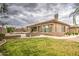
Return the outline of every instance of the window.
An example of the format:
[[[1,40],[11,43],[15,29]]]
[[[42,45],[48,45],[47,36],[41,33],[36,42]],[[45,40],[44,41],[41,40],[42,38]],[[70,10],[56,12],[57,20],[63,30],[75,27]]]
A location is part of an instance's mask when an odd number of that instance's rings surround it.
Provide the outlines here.
[[[62,26],[62,30],[61,28],[62,32],[65,32],[65,26]]]
[[[49,27],[49,32],[53,32],[53,24],[50,24]]]
[[[49,32],[49,30],[50,30],[48,25],[44,25],[43,28],[43,32]]]

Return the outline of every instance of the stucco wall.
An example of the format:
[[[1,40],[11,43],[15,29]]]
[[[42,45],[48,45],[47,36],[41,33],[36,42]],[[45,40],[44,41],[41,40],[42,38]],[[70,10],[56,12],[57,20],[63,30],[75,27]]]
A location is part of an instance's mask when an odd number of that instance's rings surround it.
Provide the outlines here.
[[[34,36],[45,35],[56,36],[64,36],[64,32],[47,32],[49,33],[41,32],[34,32],[30,34],[32,35],[30,36]]]
[[[61,36],[65,34],[64,33],[69,31],[69,26],[61,23],[53,22],[45,22],[47,23],[42,23],[34,25],[29,27],[28,32],[29,30],[32,34],[33,35],[38,35],[42,34],[49,35]],[[46,25],[50,26],[48,27],[51,28],[52,31],[50,32],[44,32],[43,30],[45,25]],[[32,27],[37,27],[36,31],[32,32],[31,31]],[[39,27],[40,30],[38,30],[38,26],[40,26],[40,29]],[[51,25],[52,25],[52,26],[51,27]],[[63,28],[64,28],[64,29],[63,30]]]
[[[79,33],[79,28],[73,28],[75,27],[71,28],[70,27],[70,32],[75,32]]]

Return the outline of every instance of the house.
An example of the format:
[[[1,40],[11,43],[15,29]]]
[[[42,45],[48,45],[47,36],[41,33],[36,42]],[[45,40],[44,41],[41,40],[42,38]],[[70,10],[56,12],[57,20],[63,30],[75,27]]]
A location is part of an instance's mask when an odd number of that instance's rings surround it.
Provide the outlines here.
[[[57,14],[54,16],[55,18],[48,21],[43,22],[36,24],[28,26],[27,27],[27,31],[31,33],[32,36],[39,35],[46,35],[59,36],[63,36],[65,32],[69,32],[70,25],[69,25],[58,20],[58,15]]]
[[[77,33],[79,33],[79,26],[71,26],[70,28],[70,32]]]
[[[26,32],[26,28],[15,28],[15,30],[13,31],[18,32]]]

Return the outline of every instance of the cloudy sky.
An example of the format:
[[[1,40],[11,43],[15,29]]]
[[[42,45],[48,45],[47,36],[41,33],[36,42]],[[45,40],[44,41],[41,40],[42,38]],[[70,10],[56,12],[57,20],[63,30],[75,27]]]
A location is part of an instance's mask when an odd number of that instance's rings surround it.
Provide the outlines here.
[[[77,3],[11,3],[13,4],[8,4],[8,13],[9,17],[7,18],[5,18],[7,19],[2,21],[7,22],[12,25],[19,26],[26,26],[30,24],[38,23],[39,22],[46,21],[50,20],[54,18],[54,16],[53,18],[54,14],[58,13],[59,15],[59,20],[65,22],[69,24],[70,24],[74,23],[72,21],[72,17],[69,17],[70,13],[72,13],[75,9],[79,7],[79,4]],[[79,22],[78,17],[79,19],[78,15],[76,19],[77,19],[77,24],[79,24]]]

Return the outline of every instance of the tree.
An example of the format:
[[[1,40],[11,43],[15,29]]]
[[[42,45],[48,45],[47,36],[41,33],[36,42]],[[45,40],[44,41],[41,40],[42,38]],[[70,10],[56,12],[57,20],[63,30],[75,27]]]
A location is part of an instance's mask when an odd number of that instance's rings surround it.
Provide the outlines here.
[[[0,22],[2,26],[3,29],[3,26],[7,24],[7,22],[6,24],[3,20],[2,22],[3,18],[7,18],[8,16],[7,17],[8,11],[8,7],[7,9],[8,5],[4,3],[1,3],[0,6]]]
[[[75,34],[77,25],[76,22],[76,16],[78,16],[79,14],[79,7],[75,9],[76,10],[69,15],[72,16],[73,16],[73,20],[74,32]]]
[[[1,4],[0,5],[0,13],[3,14],[3,13],[7,13],[8,9],[8,7],[7,9],[8,5],[4,3],[3,3]]]
[[[76,8],[75,11],[70,14],[70,16],[73,16],[73,25],[76,26],[77,26],[76,21],[76,16],[79,15],[79,8]]]
[[[1,20],[4,18],[8,18],[8,14],[7,16],[8,12],[8,5],[4,3],[1,3],[0,6],[0,16]],[[3,21],[2,23],[4,23]],[[0,22],[1,22],[1,21],[0,20]]]

